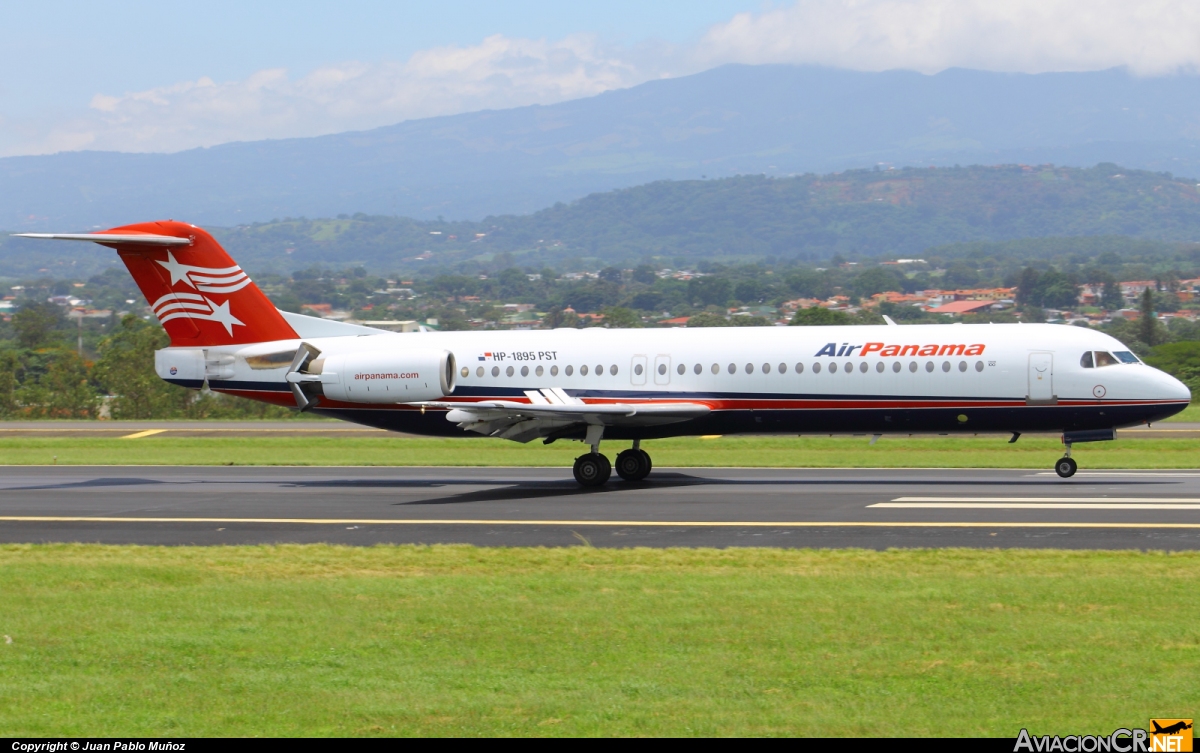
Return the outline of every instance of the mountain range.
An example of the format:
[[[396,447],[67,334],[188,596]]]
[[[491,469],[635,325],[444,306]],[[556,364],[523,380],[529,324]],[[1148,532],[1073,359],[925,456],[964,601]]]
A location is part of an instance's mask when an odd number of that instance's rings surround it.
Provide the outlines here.
[[[644,263],[681,268],[708,262],[780,261],[823,262],[841,254],[846,260],[945,254],[936,247],[1047,238],[1078,239],[1062,246],[1086,258],[1105,252],[1135,256],[1150,245],[1192,261],[1200,251],[1200,187],[1193,181],[1104,163],[1092,168],[1028,166],[875,169],[792,177],[741,176],[719,179],[663,181],[591,195],[569,204],[559,203],[531,214],[495,216],[478,221],[421,220],[359,213],[324,219],[293,219],[209,229],[245,268],[257,275],[267,272],[285,273],[314,266],[339,269],[360,266],[381,273],[417,274],[443,272],[490,273],[512,266],[577,270]],[[59,244],[0,237],[0,275],[82,277],[117,264],[115,255],[89,244]]]
[[[464,220],[527,213],[594,193],[659,181],[758,175],[777,177],[861,168],[1008,164],[1090,166],[1103,162],[1177,175],[1200,175],[1200,76],[1140,78],[1121,70],[1029,75],[951,69],[931,76],[907,71],[868,73],[816,67],[735,65],[553,105],[525,107],[411,121],[367,131],[306,138],[234,143],[170,154],[79,152],[0,159],[0,226],[12,230],[77,230],[171,216],[199,224],[231,227],[286,218],[364,214]]]

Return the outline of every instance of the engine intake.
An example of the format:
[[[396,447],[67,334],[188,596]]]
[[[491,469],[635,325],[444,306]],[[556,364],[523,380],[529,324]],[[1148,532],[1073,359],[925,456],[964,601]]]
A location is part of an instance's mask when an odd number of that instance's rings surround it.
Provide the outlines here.
[[[320,374],[323,396],[336,401],[363,403],[399,403],[434,400],[450,395],[454,390],[456,382],[456,362],[453,353],[443,350],[415,350],[396,353],[370,353],[331,355],[313,362],[311,372]]]

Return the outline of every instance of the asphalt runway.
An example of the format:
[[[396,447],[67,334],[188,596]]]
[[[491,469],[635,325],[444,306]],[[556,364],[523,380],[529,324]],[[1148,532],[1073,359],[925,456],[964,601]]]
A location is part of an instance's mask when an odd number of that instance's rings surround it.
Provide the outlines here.
[[[0,467],[0,542],[91,542],[178,545],[317,542],[363,545],[382,543],[462,543],[493,546],[663,546],[904,547],[1037,547],[1182,550],[1200,548],[1200,471],[1080,471],[1072,480],[1028,470],[812,469],[657,469],[646,482],[631,485],[615,479],[601,489],[583,490],[574,483],[568,468],[152,467]]]
[[[19,438],[23,437],[140,438],[155,436],[172,438],[193,437],[257,437],[280,436],[329,437],[410,437],[414,435],[396,433],[335,420],[295,420],[291,421],[8,421],[0,423],[0,438]],[[1156,438],[1200,439],[1200,423],[1166,422],[1118,430],[1118,439]],[[994,436],[1009,436],[1005,433]]]

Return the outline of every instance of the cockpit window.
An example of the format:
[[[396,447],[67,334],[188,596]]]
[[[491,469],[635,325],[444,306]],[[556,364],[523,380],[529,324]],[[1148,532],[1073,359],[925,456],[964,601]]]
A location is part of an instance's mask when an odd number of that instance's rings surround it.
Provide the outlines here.
[[[1107,352],[1097,351],[1094,353],[1095,359],[1095,364],[1097,368],[1119,365],[1120,361],[1114,356]]]
[[[1093,368],[1094,364],[1092,352],[1088,351],[1083,354],[1080,360],[1080,364],[1082,368],[1089,369]]]
[[[1139,359],[1130,351],[1117,351],[1113,354],[1123,363],[1130,364],[1135,363],[1139,363]]]

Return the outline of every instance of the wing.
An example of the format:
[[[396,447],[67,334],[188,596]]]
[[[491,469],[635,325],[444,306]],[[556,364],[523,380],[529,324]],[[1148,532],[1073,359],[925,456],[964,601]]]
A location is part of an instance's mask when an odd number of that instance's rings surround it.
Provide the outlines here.
[[[633,401],[625,403],[585,403],[557,388],[525,391],[529,403],[495,400],[476,402],[458,402],[436,401],[410,404],[416,407],[446,409],[447,419],[465,430],[521,442],[544,438],[550,441],[590,425],[627,427],[660,425],[685,421],[707,414],[712,408],[702,403],[654,401]]]

